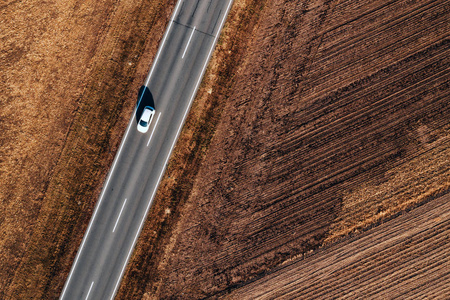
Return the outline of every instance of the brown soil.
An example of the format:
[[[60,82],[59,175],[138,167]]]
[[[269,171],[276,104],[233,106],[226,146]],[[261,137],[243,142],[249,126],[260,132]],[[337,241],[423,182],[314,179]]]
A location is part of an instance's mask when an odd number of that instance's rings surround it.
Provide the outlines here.
[[[174,228],[181,217],[180,212],[191,192],[194,181],[209,147],[217,124],[220,120],[237,72],[242,64],[248,44],[252,38],[252,34],[266,1],[254,0],[235,0],[213,56],[203,81],[181,134],[157,193],[151,211],[136,248],[116,299],[140,299],[145,292],[144,298],[151,297],[156,289],[155,283],[160,279],[162,274],[155,272],[161,263],[161,259],[164,253],[164,247],[170,240]],[[153,291],[148,294],[148,289]]]
[[[0,299],[50,299],[58,297],[85,230],[107,171],[137,99],[137,91],[144,80],[174,5],[174,1],[89,1],[82,1],[8,1],[0,5],[0,65],[0,96],[2,107],[0,114],[0,240]]]
[[[224,298],[233,299],[423,299],[446,299],[450,293],[450,250],[448,246],[450,239],[449,235],[450,225],[450,196],[447,194],[395,219],[388,222],[355,238],[342,241],[319,251],[313,255],[286,264],[272,271],[263,278],[243,286]]]
[[[222,296],[240,286],[309,251],[380,223],[401,211],[448,191],[450,185],[449,92],[449,46],[448,1],[385,0],[381,1],[277,0],[272,1],[236,0],[218,47],[174,153],[117,298],[124,299],[155,298],[196,298]],[[108,169],[135,104],[137,91],[143,82],[175,2],[158,1],[55,2],[9,1],[1,5],[0,94],[3,108],[0,112],[0,226],[0,299],[50,299],[58,297],[87,225]]]
[[[394,216],[399,212],[448,191],[450,186],[450,162],[449,49],[448,1],[291,1],[279,0],[265,3],[257,24],[250,33],[250,43],[245,46],[244,60],[239,62],[231,84],[217,95],[227,95],[221,119],[191,190],[189,186],[180,187],[178,213],[171,219],[172,229],[153,249],[144,242],[149,233],[143,236],[131,268],[136,283],[135,294],[121,294],[121,299],[138,297],[147,283],[145,298],[193,298],[214,297],[230,291],[244,283],[260,277],[280,264],[346,235],[364,230]],[[153,262],[141,263],[148,253],[152,253]],[[130,278],[126,283],[127,288],[135,283]]]
[[[48,3],[45,9],[37,2],[18,3],[11,1],[2,6],[2,19],[10,21],[0,24],[3,34],[0,60],[5,67],[0,73],[5,85],[0,87],[2,101],[5,105],[0,124],[3,134],[1,138],[0,183],[1,208],[0,223],[2,227],[0,249],[0,299],[56,299],[59,295],[87,226],[110,164],[116,152],[129,117],[135,105],[137,91],[144,80],[175,3],[163,1],[125,3],[121,1],[100,3],[86,2],[81,5],[68,1],[63,4]],[[224,95],[231,85],[233,76],[248,39],[247,30],[253,28],[264,2],[258,1],[235,0],[230,17],[234,24],[227,23],[224,28],[225,38],[221,38],[202,85],[173,156],[152,210],[151,220],[140,243],[144,242],[147,248],[138,248],[139,265],[148,270],[148,262],[155,262],[155,255],[149,255],[148,248],[157,254],[159,244],[170,230],[178,206],[189,192],[202,157],[206,151],[226,100]],[[121,293],[141,296],[148,278],[137,272],[134,264],[126,276]],[[21,40],[22,51],[15,46]],[[30,57],[39,57],[40,61],[31,60]],[[36,39],[26,37],[32,34]]]

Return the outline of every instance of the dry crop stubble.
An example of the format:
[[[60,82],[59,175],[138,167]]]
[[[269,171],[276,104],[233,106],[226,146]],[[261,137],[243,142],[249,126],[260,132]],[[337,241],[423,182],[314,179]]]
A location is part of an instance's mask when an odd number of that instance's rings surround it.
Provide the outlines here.
[[[448,87],[449,48],[448,1],[272,1],[265,6],[253,37],[229,93],[223,117],[217,128],[194,185],[157,270],[161,277],[160,282],[148,286],[149,295],[160,297],[202,298],[223,295],[257,278],[286,261],[351,233],[365,230],[395,216],[400,212],[448,191],[449,182],[448,153],[449,118]]]
[[[408,299],[445,299],[449,292],[450,269],[449,250],[447,246],[449,240],[448,231],[450,227],[450,198],[447,194],[381,225],[353,238],[348,237],[337,243],[321,249],[315,253],[289,262],[271,271],[260,279],[242,286],[223,299],[328,299],[332,298],[359,299],[391,299],[395,298]]]
[[[1,86],[2,108],[1,113],[2,126],[1,148],[0,197],[2,202],[0,214],[2,227],[0,253],[2,269],[0,276],[0,293],[6,293],[8,285],[11,281],[27,246],[37,217],[43,202],[48,183],[65,141],[70,124],[80,96],[83,90],[83,79],[88,73],[88,67],[93,53],[83,48],[82,44],[95,43],[96,38],[86,33],[91,27],[76,24],[71,3],[49,3],[44,7],[40,1],[29,1],[25,2],[12,2],[4,5],[1,11],[2,53],[1,60],[2,68],[1,75],[3,84]],[[93,27],[98,26],[107,12],[96,12],[97,18],[90,19],[86,11],[80,8],[78,18],[83,19]]]
[[[365,229],[395,215],[400,211],[447,191],[449,182],[448,100],[448,1],[241,1],[237,0],[216,53],[170,164],[118,296],[122,298],[194,298],[223,295],[265,274],[282,263],[343,235]],[[48,11],[32,10],[18,2],[0,13],[12,15],[21,10],[23,39],[35,46],[15,47],[15,35],[3,40],[10,41],[0,59],[9,69],[0,75],[8,84],[0,87],[7,94],[1,126],[9,129],[2,139],[1,183],[9,184],[2,199],[13,213],[0,215],[0,222],[11,227],[2,233],[0,290],[8,297],[36,298],[55,298],[62,287],[96,201],[105,175],[135,102],[135,92],[143,81],[174,4],[118,1],[78,5],[68,2]],[[36,113],[43,121],[58,120],[63,123],[40,128],[19,115],[30,102],[17,101],[28,93],[39,100],[43,111]],[[113,121],[96,136],[91,129],[100,126],[95,108],[100,106]],[[12,63],[12,54],[42,67],[38,70]],[[38,169],[38,180],[28,181],[31,176],[12,176]],[[21,119],[34,144],[17,131]],[[89,67],[78,69],[79,57],[79,45]],[[33,146],[46,137],[47,141],[40,152]],[[52,39],[57,31],[72,40]],[[20,186],[30,186],[29,195],[21,195]],[[29,78],[20,83],[20,74],[29,74]],[[58,16],[67,22],[51,24]],[[33,157],[43,157],[37,168]],[[157,36],[145,39],[151,29]],[[134,37],[132,28],[144,34]],[[54,91],[54,86],[72,87]],[[61,155],[58,164],[50,158]],[[115,81],[123,83],[116,87],[109,83]],[[22,147],[30,152],[15,151]],[[66,104],[66,98],[77,100]]]
[[[172,246],[172,233],[180,219],[184,218],[183,208],[188,196],[193,192],[192,187],[197,173],[210,146],[217,124],[220,120],[228,99],[227,94],[241,65],[241,61],[245,60],[245,52],[253,34],[262,9],[265,5],[265,1],[242,0],[235,0],[211,60],[197,95],[168,165],[167,171],[162,180],[148,219],[144,227],[127,271],[124,276],[123,283],[117,295],[119,299],[139,298],[144,294],[143,299],[155,298],[156,292],[165,274],[164,265],[167,261],[163,254]]]
[[[2,226],[0,250],[1,267],[0,276],[0,299],[57,298],[64,282],[87,225],[107,171],[136,102],[136,92],[144,80],[174,4],[163,1],[83,1],[50,1],[44,5],[38,1],[16,2],[4,4],[1,11],[2,41],[1,63],[4,67],[0,73],[4,83],[0,86],[2,99],[1,124],[2,129],[0,175],[2,209],[0,220]]]

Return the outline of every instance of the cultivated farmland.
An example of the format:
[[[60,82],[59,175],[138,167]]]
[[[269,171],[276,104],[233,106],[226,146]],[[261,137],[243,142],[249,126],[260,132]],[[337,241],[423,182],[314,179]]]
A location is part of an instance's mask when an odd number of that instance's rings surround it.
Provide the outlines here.
[[[132,265],[133,277],[148,277],[146,298],[197,298],[222,296],[247,282],[259,278],[281,264],[350,234],[356,234],[395,216],[403,210],[447,192],[450,185],[450,130],[449,81],[450,51],[449,1],[285,1],[267,1],[252,34],[252,38],[228,92],[221,119],[186,204],[182,207],[170,238],[161,243],[165,250],[151,267],[143,268],[138,257]]]
[[[450,250],[448,246],[450,225],[450,197],[448,194],[367,232],[355,238],[346,240],[319,251],[313,255],[283,265],[261,279],[239,288],[226,298],[237,299],[382,299],[428,299],[432,298],[445,299],[450,293]]]
[[[164,0],[150,2],[146,1],[21,1],[7,0],[0,3],[0,196],[0,299],[57,299],[86,228],[101,187],[136,101],[137,92],[144,79],[174,4]]]
[[[274,284],[279,295],[288,295],[283,289],[287,281],[294,283],[292,291],[297,291],[296,278],[279,276],[280,272],[303,267],[303,257],[314,270],[313,258],[357,242],[358,234],[389,220],[411,229],[407,220],[394,217],[427,201],[431,204],[418,210],[416,219],[426,222],[417,240],[390,239],[389,256],[377,256],[368,250],[366,264],[357,266],[361,281],[373,280],[371,295],[380,295],[376,282],[385,280],[383,275],[364,268],[377,259],[392,258],[399,274],[409,254],[417,277],[440,275],[444,284],[449,275],[434,265],[446,257],[441,245],[448,242],[446,206],[434,199],[449,192],[450,181],[449,32],[449,1],[385,0],[378,1],[280,0],[235,0],[221,39],[161,185],[144,230],[118,295],[119,299],[251,297],[263,280]],[[136,100],[136,93],[145,77],[176,1],[48,1],[44,7],[40,1],[7,1],[1,6],[0,98],[2,106],[0,113],[0,225],[0,299],[56,299],[59,295],[101,189],[102,184]],[[399,294],[415,286],[401,275],[388,290]],[[333,274],[348,280],[345,263],[361,256],[354,248]],[[421,294],[426,297],[447,292],[439,280]],[[341,295],[348,285],[359,289],[357,281],[345,280],[332,295]],[[422,259],[427,250],[434,250],[429,269],[413,259]],[[432,223],[423,209],[436,215],[436,235],[429,232]],[[320,286],[309,285],[323,295],[327,295],[331,280]],[[272,294],[262,285],[260,296]],[[390,230],[380,226],[379,237]]]
[[[1,5],[0,77],[3,83],[0,87],[1,110],[0,115],[0,226],[0,299],[57,299],[64,283],[87,226],[113,158],[137,99],[137,92],[144,81],[176,1],[145,1],[66,1],[62,2],[8,1]],[[139,295],[148,279],[140,273],[148,261],[153,262],[159,249],[157,241],[164,239],[173,222],[168,203],[175,210],[188,184],[196,173],[203,154],[207,148],[221,110],[217,95],[231,83],[228,75],[233,73],[243,55],[230,56],[242,51],[249,40],[247,31],[255,25],[262,1],[250,1],[236,0],[225,30],[227,38],[221,39],[193,108],[174,154],[169,173],[161,184],[160,192],[153,206],[145,242],[148,246],[140,258],[137,279],[131,285],[126,280],[123,291]]]

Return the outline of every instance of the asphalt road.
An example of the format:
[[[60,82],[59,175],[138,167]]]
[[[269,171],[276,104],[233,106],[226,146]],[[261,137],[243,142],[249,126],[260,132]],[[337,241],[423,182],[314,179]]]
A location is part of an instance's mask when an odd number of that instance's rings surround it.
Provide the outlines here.
[[[179,0],[162,41],[156,57],[138,100],[137,108],[134,112],[115,159],[72,267],[59,299],[113,299],[117,291],[126,267],[146,218],[169,158],[196,93],[226,17],[232,4],[232,0]],[[137,131],[137,122],[145,105],[153,105],[156,113],[147,133],[143,134]]]

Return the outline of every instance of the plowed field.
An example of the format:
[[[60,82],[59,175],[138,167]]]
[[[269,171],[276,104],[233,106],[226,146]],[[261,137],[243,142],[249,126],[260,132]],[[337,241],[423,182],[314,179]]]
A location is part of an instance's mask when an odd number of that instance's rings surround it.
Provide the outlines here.
[[[294,1],[275,0],[266,3],[242,62],[233,80],[222,117],[189,197],[155,267],[141,269],[138,260],[133,264],[142,276],[148,276],[147,296],[157,298],[199,298],[223,295],[241,285],[258,278],[284,262],[348,235],[360,232],[396,216],[399,212],[448,191],[450,184],[450,106],[449,102],[450,32],[448,1]]]
[[[341,0],[235,0],[224,32],[162,182],[153,207],[118,294],[118,299],[192,299],[213,297],[273,295],[260,280],[265,277],[284,298],[289,296],[282,286],[292,282],[292,292],[299,292],[296,278],[290,272],[308,260],[313,273],[314,257],[367,240],[367,260],[350,270],[345,264],[362,256],[355,249],[333,267],[334,274],[343,280],[332,294],[327,294],[333,278],[325,276],[322,287],[311,282],[304,295],[317,288],[317,295],[346,295],[347,286],[362,296],[361,282],[372,282],[367,297],[385,296],[378,283],[388,281],[387,292],[412,296],[425,277],[433,284],[423,287],[423,296],[447,294],[448,276],[436,262],[449,263],[441,246],[448,241],[448,217],[439,214],[434,234],[431,219],[424,215],[422,231],[400,224],[412,236],[409,240],[388,229],[379,230],[391,236],[384,245],[374,246],[363,236],[360,240],[348,239],[389,220],[397,222],[396,216],[427,201],[432,203],[450,190],[450,117],[449,88],[450,46],[449,1],[439,0]],[[136,93],[143,81],[176,1],[46,1],[8,1],[0,5],[0,98],[1,102],[0,121],[0,299],[57,299],[65,281],[125,127],[136,101]],[[379,274],[372,268],[375,259],[381,259],[385,273]],[[436,204],[429,210],[446,212],[449,207]],[[401,276],[410,269],[417,282]],[[359,277],[354,280],[347,276],[354,270]],[[262,284],[261,294],[251,294]],[[288,277],[277,276],[285,270]]]
[[[448,246],[450,239],[450,197],[448,194],[367,232],[355,238],[337,243],[308,257],[291,262],[275,270],[261,279],[250,283],[235,291],[226,298],[239,299],[380,299],[447,299],[450,292],[450,250]]]

